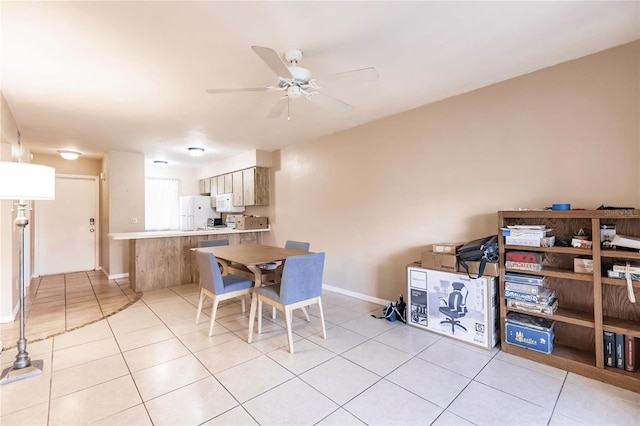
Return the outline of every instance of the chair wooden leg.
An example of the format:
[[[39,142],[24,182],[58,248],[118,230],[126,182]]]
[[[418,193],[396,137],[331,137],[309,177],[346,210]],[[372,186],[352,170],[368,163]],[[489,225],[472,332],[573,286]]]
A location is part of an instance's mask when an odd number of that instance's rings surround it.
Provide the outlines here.
[[[326,331],[324,318],[322,305],[321,298],[322,297],[318,297],[317,300],[318,305],[320,314],[320,317],[322,329],[322,335],[324,340],[326,340]]]
[[[205,295],[203,289],[200,289],[200,294],[197,312],[196,320],[196,324],[198,324],[202,308]]]
[[[301,309],[305,317],[307,322],[310,322],[310,318],[308,314],[306,306],[302,306]]]
[[[293,354],[294,352],[291,326],[292,328],[291,321],[291,310],[287,307],[285,305],[284,313],[288,342],[289,348],[289,352]]]
[[[243,315],[246,311],[245,300],[245,296],[242,296],[241,298],[242,310]]]
[[[219,300],[216,296],[213,299],[213,304],[209,332],[208,336],[211,337],[213,333],[213,330],[217,311]]]
[[[258,301],[258,334],[261,334],[262,328],[262,303],[263,303],[259,298]]]
[[[255,318],[257,307],[257,300],[258,298],[257,293],[253,292],[250,313],[249,325],[248,332],[248,340],[247,338],[248,343],[251,343],[252,341],[254,325]]]
[[[275,320],[276,318],[276,309],[274,306],[272,309],[272,319]]]

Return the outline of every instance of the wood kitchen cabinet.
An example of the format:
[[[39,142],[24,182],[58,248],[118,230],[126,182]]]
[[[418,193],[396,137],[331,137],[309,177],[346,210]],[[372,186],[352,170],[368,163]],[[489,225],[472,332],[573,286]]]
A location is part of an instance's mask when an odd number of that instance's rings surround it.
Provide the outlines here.
[[[213,178],[216,180],[217,192],[219,194],[223,194],[225,193],[224,180],[224,175],[223,175]]]
[[[231,174],[232,176],[233,195],[232,200],[234,206],[244,206],[243,197],[243,171],[236,171]]]
[[[232,173],[229,173],[224,175],[224,192],[222,193],[232,193],[233,191],[233,180]]]
[[[209,178],[210,186],[210,195],[213,197],[218,194],[217,179],[216,177],[211,177],[213,178]]]
[[[242,190],[243,194],[243,201],[245,206],[265,206],[269,204],[269,169],[261,167],[253,167],[242,171],[242,180],[243,186]]]
[[[211,191],[211,182],[210,178],[205,178],[207,179],[203,179],[199,180],[199,194],[202,195],[210,195]]]

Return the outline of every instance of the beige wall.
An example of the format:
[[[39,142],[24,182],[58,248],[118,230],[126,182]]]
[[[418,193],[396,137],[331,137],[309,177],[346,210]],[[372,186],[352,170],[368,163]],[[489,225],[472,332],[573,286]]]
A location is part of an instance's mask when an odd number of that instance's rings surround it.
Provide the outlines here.
[[[143,153],[108,151],[106,165],[107,165],[106,180],[108,187],[108,232],[112,233],[145,231],[145,223],[144,157]],[[128,273],[128,241],[109,239],[108,266],[106,270],[109,276],[119,276]],[[131,223],[131,218],[136,218],[138,223]]]
[[[58,155],[43,154],[33,153],[32,163],[47,165],[55,168],[57,174],[87,175],[90,176],[100,176],[102,160],[98,159],[82,157],[72,161],[63,159]]]
[[[495,233],[497,229],[496,211],[521,208],[540,208],[556,203],[571,203],[574,208],[597,208],[600,204],[640,207],[639,41],[523,76],[307,143],[301,143],[274,153],[271,221],[274,230],[265,242],[282,245],[286,239],[310,240],[312,251],[327,251],[324,283],[374,297],[394,299],[401,293],[406,295],[405,265],[419,258],[421,252],[434,242],[463,241]]]

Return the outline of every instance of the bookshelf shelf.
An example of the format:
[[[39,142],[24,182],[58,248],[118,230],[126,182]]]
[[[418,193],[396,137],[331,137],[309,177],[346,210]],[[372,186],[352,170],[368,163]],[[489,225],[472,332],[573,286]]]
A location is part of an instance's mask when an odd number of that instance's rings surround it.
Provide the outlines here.
[[[498,230],[509,225],[544,225],[552,230],[557,242],[570,242],[576,230],[583,229],[592,238],[593,246],[590,250],[570,247],[534,247],[504,244],[504,238],[500,238],[500,295],[504,294],[505,273],[509,272],[547,277],[544,285],[555,290],[558,301],[558,310],[552,315],[545,315],[507,308],[504,297],[499,298],[501,335],[501,348],[505,352],[563,369],[640,393],[640,370],[632,372],[617,368],[605,367],[604,344],[603,332],[607,331],[640,339],[640,303],[633,304],[628,300],[626,280],[607,278],[607,271],[616,260],[627,261],[640,260],[640,253],[631,251],[600,249],[600,225],[615,225],[618,234],[640,237],[640,210],[581,210],[577,211],[498,211]],[[505,336],[505,320],[507,313],[512,311],[556,320],[554,351],[549,355],[506,343]],[[544,259],[542,271],[524,271],[505,267],[505,253],[512,250],[542,253]],[[576,273],[572,270],[575,257],[587,257],[593,260],[593,273]],[[640,281],[632,281],[635,295],[640,302]]]

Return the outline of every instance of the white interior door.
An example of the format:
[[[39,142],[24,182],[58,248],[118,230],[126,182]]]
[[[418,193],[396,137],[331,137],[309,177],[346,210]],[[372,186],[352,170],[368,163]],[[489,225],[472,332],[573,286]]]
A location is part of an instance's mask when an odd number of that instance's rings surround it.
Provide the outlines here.
[[[36,205],[36,237],[35,245],[37,249],[36,266],[36,275],[47,275],[81,271],[95,270],[97,265],[98,217],[98,178],[89,176],[56,175],[56,183],[55,200],[49,201],[38,201]]]

